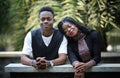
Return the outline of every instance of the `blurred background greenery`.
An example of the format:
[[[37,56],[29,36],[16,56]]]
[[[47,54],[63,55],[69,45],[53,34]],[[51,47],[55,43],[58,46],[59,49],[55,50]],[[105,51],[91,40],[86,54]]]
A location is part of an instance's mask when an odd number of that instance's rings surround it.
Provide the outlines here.
[[[99,31],[100,31],[102,38],[103,43],[102,47],[102,51],[113,51],[120,52],[119,48],[120,42],[120,19],[120,0],[0,0],[0,50],[3,51],[11,51],[9,50],[16,51],[21,51],[23,46],[24,38],[27,32],[34,29],[39,27],[38,20],[38,11],[42,6],[47,5],[52,6],[55,11],[55,18],[56,22],[54,25],[56,28],[58,23],[63,17],[67,16],[70,16],[77,20],[77,21],[82,23],[83,25],[91,27]]]

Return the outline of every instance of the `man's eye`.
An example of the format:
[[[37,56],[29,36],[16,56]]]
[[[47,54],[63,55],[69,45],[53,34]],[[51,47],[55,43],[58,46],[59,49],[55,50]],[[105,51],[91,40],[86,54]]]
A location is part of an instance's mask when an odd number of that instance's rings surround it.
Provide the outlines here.
[[[42,18],[41,21],[45,21],[45,18]]]
[[[51,18],[41,18],[41,21],[46,21],[44,20],[50,21],[53,19]]]
[[[53,19],[51,18],[47,18],[48,21],[51,21]]]

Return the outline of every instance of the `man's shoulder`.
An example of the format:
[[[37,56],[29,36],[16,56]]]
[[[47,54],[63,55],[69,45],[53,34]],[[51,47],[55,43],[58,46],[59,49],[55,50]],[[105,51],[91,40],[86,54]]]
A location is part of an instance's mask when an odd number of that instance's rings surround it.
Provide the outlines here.
[[[36,33],[40,33],[41,29],[39,28],[32,30],[31,31],[32,36],[36,34]]]
[[[54,32],[57,34],[64,35],[57,29],[59,28],[54,28]]]
[[[58,28],[53,28],[54,31],[58,31]]]
[[[31,30],[31,32],[35,32],[41,30],[41,28],[39,28]]]

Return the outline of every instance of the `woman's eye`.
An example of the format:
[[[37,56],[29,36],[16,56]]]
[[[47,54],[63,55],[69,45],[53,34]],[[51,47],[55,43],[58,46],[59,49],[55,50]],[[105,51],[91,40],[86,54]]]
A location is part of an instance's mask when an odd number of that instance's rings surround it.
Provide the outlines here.
[[[67,31],[67,29],[63,31],[66,33]]]
[[[68,25],[68,27],[71,27],[71,25]]]
[[[71,28],[73,25],[72,24],[68,24],[68,28]]]

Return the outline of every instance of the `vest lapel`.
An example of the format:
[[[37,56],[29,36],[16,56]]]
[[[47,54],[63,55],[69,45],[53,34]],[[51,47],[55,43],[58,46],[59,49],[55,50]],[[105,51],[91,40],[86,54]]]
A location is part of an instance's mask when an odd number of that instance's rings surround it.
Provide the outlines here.
[[[44,45],[42,46],[47,47],[44,42],[42,37],[41,30],[41,28],[38,32],[38,36],[37,34],[38,38],[37,41],[39,44],[40,45]]]

